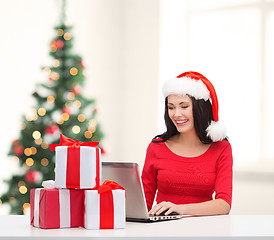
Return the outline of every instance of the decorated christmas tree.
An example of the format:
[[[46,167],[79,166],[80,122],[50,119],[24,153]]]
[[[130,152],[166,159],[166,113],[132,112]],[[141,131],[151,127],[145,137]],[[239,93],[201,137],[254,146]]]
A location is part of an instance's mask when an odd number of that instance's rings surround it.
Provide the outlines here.
[[[59,143],[59,138],[61,133],[67,137],[84,142],[91,141],[96,141],[100,142],[103,136],[100,126],[96,119],[97,110],[95,100],[84,97],[82,91],[85,78],[84,71],[85,67],[83,59],[72,51],[73,45],[72,27],[65,24],[65,1],[63,1],[60,25],[55,27],[55,37],[50,43],[50,55],[53,59],[53,64],[43,68],[48,77],[47,82],[38,85],[36,90],[32,95],[37,105],[32,108],[32,114],[23,116],[22,127],[18,138],[11,143],[11,147],[9,151],[9,155],[15,157],[18,162],[19,173],[10,177],[10,179],[5,181],[8,185],[8,190],[0,198],[0,204],[10,204],[10,214],[21,214],[28,212],[30,199],[30,188],[40,188],[42,181],[54,179],[55,157],[55,153],[50,150],[49,144],[55,143]],[[99,146],[104,154],[104,147],[99,145]]]

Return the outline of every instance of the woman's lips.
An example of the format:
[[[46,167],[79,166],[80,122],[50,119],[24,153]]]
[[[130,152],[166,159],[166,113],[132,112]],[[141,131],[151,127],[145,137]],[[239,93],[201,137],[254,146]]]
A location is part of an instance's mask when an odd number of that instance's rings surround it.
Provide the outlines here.
[[[188,121],[189,120],[175,120],[175,121],[178,126],[182,126],[186,124]]]

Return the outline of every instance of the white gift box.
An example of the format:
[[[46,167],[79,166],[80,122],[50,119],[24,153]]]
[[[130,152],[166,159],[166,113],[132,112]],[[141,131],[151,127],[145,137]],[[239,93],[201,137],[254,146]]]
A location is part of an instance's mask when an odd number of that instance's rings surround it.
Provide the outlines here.
[[[55,168],[55,188],[68,188],[83,189],[92,188],[96,186],[101,184],[101,149],[96,147],[80,146],[57,146],[55,149],[56,153]]]
[[[125,190],[119,189],[109,191],[108,193],[103,193],[99,194],[97,190],[84,190],[84,220],[83,224],[86,229],[108,229],[125,228],[126,217],[125,212]]]

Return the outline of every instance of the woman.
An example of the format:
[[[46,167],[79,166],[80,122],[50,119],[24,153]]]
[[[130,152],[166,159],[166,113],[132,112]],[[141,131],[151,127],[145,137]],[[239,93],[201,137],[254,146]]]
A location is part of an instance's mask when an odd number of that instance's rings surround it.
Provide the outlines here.
[[[232,150],[226,136],[226,129],[218,122],[218,102],[216,93],[214,88],[210,81],[202,75],[196,72],[185,72],[174,79],[168,80],[163,87],[163,91],[165,98],[165,122],[167,130],[162,134],[155,137],[147,148],[147,153],[142,174],[142,178],[148,209],[150,214],[155,215],[176,213],[177,214],[199,216],[207,215],[228,214],[231,208],[232,190]],[[152,207],[156,193],[157,191],[156,204]]]

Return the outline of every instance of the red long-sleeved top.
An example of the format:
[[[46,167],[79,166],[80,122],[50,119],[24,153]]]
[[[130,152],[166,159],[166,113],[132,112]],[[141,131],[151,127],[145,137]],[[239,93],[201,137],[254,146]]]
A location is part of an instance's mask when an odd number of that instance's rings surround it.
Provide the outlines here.
[[[231,145],[228,141],[224,140],[218,142],[214,142],[205,153],[197,157],[183,157],[175,154],[168,148],[164,142],[155,143],[151,142],[148,147],[144,166],[142,174],[142,180],[147,203],[148,210],[150,210],[152,206],[156,192],[158,189],[156,200],[156,202],[169,201],[175,204],[179,204],[198,203],[211,200],[213,199],[213,194],[215,191],[215,199],[224,199],[231,207],[232,193],[232,169],[233,161]]]

